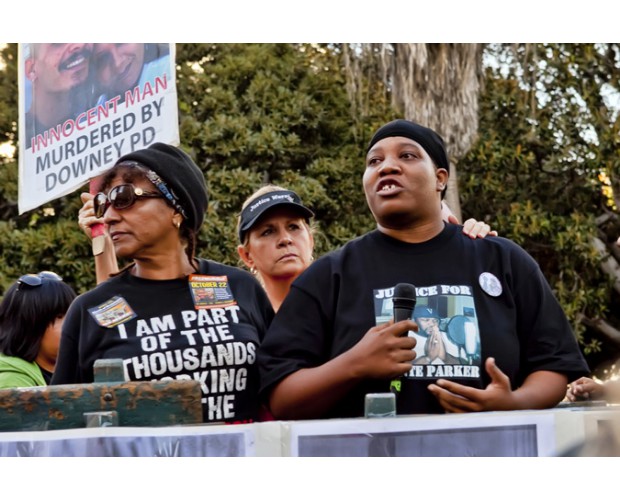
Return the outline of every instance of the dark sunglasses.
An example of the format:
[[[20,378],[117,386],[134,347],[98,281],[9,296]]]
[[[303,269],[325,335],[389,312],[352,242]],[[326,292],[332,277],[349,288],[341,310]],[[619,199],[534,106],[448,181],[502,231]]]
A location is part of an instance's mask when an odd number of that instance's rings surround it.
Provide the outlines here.
[[[62,281],[62,278],[57,274],[53,272],[47,271],[43,271],[37,274],[27,274],[20,277],[17,281],[19,290],[23,284],[29,287],[37,287],[42,284],[44,279],[59,281]]]
[[[111,189],[107,194],[100,192],[96,194],[93,201],[94,205],[95,216],[99,218],[103,217],[110,204],[115,210],[122,210],[130,207],[141,198],[163,198],[161,194],[150,192],[146,192],[141,188],[135,187],[131,184],[121,184]]]

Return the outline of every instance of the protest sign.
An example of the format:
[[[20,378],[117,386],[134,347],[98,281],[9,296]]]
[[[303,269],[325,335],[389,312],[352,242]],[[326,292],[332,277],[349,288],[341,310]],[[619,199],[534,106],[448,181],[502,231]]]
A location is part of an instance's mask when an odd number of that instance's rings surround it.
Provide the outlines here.
[[[19,188],[18,207],[21,214],[74,191],[112,167],[120,156],[156,142],[178,145],[179,141],[174,44],[126,44],[77,43],[73,44],[19,44]]]

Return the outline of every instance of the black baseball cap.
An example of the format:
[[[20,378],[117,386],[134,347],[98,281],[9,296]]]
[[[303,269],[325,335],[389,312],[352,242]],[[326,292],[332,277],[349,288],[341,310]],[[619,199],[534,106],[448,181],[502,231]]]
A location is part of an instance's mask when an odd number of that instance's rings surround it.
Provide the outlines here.
[[[239,239],[242,244],[246,234],[266,212],[276,207],[288,207],[297,211],[307,220],[314,217],[314,213],[309,209],[303,205],[299,196],[295,192],[287,190],[279,190],[266,193],[251,201],[242,211],[240,216],[239,233]]]

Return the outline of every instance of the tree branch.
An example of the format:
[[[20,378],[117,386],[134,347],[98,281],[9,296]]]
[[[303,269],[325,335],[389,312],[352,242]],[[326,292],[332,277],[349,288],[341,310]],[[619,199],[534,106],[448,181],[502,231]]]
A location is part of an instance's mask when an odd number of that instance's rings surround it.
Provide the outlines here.
[[[590,328],[596,331],[605,337],[612,342],[620,346],[620,330],[615,328],[604,320],[600,318],[594,319],[587,318],[585,315],[579,315],[578,319],[581,323]]]
[[[608,251],[607,247],[603,241],[598,238],[593,238],[592,241],[594,247],[602,258],[601,265],[601,269],[613,279],[613,289],[620,294],[620,266],[617,261]]]

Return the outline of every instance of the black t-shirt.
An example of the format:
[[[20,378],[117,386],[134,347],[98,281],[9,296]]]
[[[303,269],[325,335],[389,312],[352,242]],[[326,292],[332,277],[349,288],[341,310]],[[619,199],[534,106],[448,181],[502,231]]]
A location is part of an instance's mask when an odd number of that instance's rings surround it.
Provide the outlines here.
[[[51,381],[53,374],[52,372],[46,370],[39,365],[36,366],[38,366],[47,385],[49,385]]]
[[[421,244],[408,244],[389,237],[376,230],[350,242],[340,249],[319,259],[295,281],[271,326],[259,351],[262,393],[265,397],[280,380],[299,369],[318,366],[353,347],[370,328],[392,318],[392,294],[396,283],[411,283],[417,287],[417,302],[414,316],[421,330],[417,333],[416,360],[411,371],[403,378],[397,402],[398,413],[444,413],[427,386],[438,378],[446,378],[469,386],[484,388],[490,380],[484,368],[484,360],[492,356],[516,389],[533,371],[548,370],[564,373],[571,380],[589,372],[566,317],[535,261],[521,247],[499,236],[473,240],[461,233],[461,226],[448,225],[437,237]],[[390,380],[368,380],[360,383],[330,411],[327,417],[363,417],[365,394],[390,391]],[[444,345],[443,355],[439,358],[430,346],[432,342]],[[424,330],[419,314],[427,317]],[[439,332],[432,336],[432,327]]]
[[[256,420],[258,408],[258,371],[256,363],[256,351],[273,316],[273,310],[263,289],[254,277],[245,271],[211,261],[201,260],[198,279],[148,280],[136,277],[127,272],[110,279],[77,298],[71,306],[64,321],[59,355],[52,384],[88,383],[93,381],[93,364],[98,359],[122,358],[127,380],[136,381],[178,379],[194,379],[200,381],[203,393],[203,421],[242,422]]]

